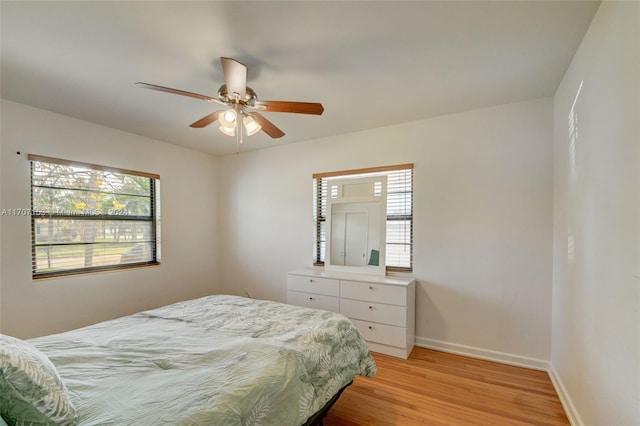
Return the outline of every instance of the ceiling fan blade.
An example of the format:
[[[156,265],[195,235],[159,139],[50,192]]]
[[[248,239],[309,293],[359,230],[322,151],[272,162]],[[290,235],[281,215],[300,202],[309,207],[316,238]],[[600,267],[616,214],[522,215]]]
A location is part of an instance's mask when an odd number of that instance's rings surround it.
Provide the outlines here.
[[[231,58],[221,57],[221,62],[226,83],[227,91],[232,97],[232,93],[238,93],[241,99],[244,99],[246,92],[247,68],[245,65]]]
[[[205,127],[214,122],[218,119],[218,117],[222,111],[217,111],[215,112],[210,114],[191,124],[190,127],[195,128],[201,128]]]
[[[272,112],[298,113],[307,114],[321,115],[324,110],[322,104],[318,103],[300,102],[278,101],[261,101],[263,100],[255,102],[255,107],[261,110]]]
[[[142,88],[150,89],[164,92],[186,96],[210,102],[220,103],[218,104],[226,105],[225,103],[216,98],[191,92],[151,84],[142,82],[136,82],[135,85]]]
[[[255,112],[247,113],[247,114],[253,117],[261,126],[263,131],[273,138],[280,138],[286,134],[281,130],[259,113]]]

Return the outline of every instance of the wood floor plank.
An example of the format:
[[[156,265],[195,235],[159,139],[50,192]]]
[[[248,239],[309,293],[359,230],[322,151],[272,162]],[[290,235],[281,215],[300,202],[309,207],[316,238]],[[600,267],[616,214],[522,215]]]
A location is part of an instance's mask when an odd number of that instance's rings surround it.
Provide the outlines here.
[[[378,367],[378,374],[373,378],[357,378],[330,411],[324,422],[324,426],[467,425],[542,425],[547,426],[570,425],[547,372],[523,368],[416,347],[408,360],[373,353]]]

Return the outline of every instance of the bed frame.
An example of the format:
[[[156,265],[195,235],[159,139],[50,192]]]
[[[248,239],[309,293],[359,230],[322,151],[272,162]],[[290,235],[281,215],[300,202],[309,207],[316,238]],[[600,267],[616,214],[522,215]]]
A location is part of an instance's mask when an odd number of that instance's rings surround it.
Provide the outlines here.
[[[303,426],[323,426],[323,420],[328,414],[330,410],[337,401],[345,389],[350,386],[354,382],[350,382],[338,391],[327,403],[320,411],[310,417],[307,421]]]

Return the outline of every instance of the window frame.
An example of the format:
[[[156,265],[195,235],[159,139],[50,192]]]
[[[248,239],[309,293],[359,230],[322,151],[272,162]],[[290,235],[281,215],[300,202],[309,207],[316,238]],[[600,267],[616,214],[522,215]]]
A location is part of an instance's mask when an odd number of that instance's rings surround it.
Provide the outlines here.
[[[412,163],[394,165],[318,173],[312,174],[313,184],[313,213],[314,231],[313,266],[324,266],[325,262],[321,258],[324,242],[322,235],[322,223],[326,223],[327,199],[327,179],[332,178],[337,179],[342,178],[365,177],[375,175],[386,175],[388,176],[394,172],[409,172],[411,177],[410,190],[410,215],[391,215],[387,212],[386,222],[393,221],[408,221],[410,225],[409,236],[410,234],[409,251],[409,267],[403,266],[389,265],[387,258],[386,272],[413,272],[413,247],[414,243],[413,234],[413,174],[414,164]],[[387,247],[391,244],[387,239]],[[389,197],[389,191],[386,196]]]
[[[32,279],[38,279],[77,275],[159,265],[161,252],[160,247],[160,176],[156,174],[63,159],[32,154],[28,154],[30,169],[30,194],[31,216],[30,220],[31,234]],[[43,271],[38,271],[36,254],[38,247],[62,245],[63,244],[49,242],[45,244],[37,242],[36,221],[42,218],[69,220],[91,220],[101,222],[127,222],[146,223],[150,224],[150,234],[149,241],[144,241],[151,244],[150,259],[137,262],[117,263],[95,266],[73,267],[62,269]],[[53,164],[107,173],[145,178],[149,179],[149,214],[126,215],[110,213],[93,211],[86,213],[81,213],[59,209],[52,211],[38,211],[34,203],[34,188],[48,188],[44,186],[34,185],[34,162]],[[103,191],[89,191],[85,188],[79,187],[51,188],[69,191],[85,191],[98,193]],[[91,245],[95,247],[99,242],[80,242],[66,244],[70,246]],[[141,195],[127,194],[136,197],[144,197]],[[121,196],[126,193],[113,193]]]

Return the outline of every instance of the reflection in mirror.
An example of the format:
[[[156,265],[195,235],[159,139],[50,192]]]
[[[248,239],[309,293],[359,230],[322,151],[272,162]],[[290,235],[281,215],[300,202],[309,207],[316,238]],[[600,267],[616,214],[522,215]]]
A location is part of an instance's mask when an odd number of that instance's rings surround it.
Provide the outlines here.
[[[384,275],[386,271],[385,258],[386,228],[386,176],[379,176],[374,178],[344,179],[329,182],[328,227],[327,251],[328,257],[325,263],[325,269],[371,274]]]

